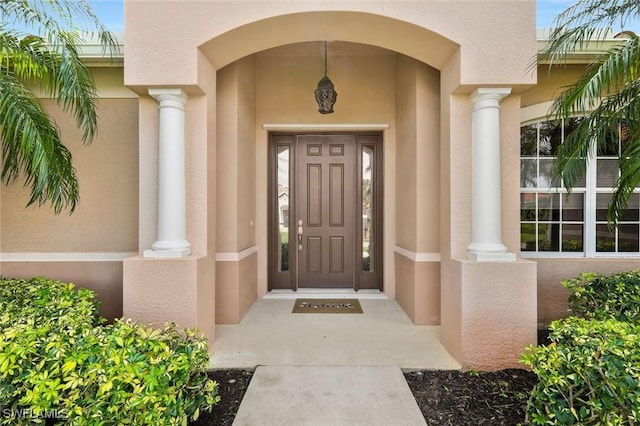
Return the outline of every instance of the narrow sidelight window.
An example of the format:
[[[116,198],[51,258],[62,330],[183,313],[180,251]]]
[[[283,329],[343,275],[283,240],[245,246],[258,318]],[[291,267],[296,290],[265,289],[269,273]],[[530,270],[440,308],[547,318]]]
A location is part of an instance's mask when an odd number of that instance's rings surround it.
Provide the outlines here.
[[[278,254],[279,264],[278,271],[283,272],[289,271],[289,209],[290,187],[289,183],[290,155],[290,147],[287,145],[277,145],[277,187],[278,209],[278,225],[279,229],[278,236]]]
[[[374,242],[376,229],[374,227],[375,198],[374,177],[375,170],[374,159],[374,152],[372,148],[368,146],[362,146],[362,186],[361,190],[362,196],[362,272],[374,272],[375,268],[374,261],[376,259]]]

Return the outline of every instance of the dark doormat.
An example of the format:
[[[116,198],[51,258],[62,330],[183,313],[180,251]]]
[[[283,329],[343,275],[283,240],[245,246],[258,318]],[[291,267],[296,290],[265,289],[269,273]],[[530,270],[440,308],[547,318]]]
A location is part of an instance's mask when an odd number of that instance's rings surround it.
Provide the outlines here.
[[[336,313],[340,314],[355,313],[364,313],[358,299],[296,299],[292,313]]]

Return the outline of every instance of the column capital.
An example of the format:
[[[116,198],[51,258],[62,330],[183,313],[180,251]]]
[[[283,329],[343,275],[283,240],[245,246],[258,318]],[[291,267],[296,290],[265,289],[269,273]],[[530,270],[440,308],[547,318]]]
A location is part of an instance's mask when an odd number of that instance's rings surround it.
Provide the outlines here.
[[[152,88],[148,90],[149,95],[155,99],[160,103],[164,101],[172,101],[177,102],[184,106],[188,98],[187,94],[181,89],[177,88]]]
[[[470,98],[472,102],[474,111],[480,109],[488,107],[499,107],[499,102],[511,93],[511,88],[479,88],[470,94]]]

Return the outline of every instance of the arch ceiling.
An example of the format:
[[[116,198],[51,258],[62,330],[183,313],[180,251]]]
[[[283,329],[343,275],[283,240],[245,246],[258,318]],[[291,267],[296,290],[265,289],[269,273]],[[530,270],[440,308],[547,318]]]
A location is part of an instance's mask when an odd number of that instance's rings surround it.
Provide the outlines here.
[[[435,68],[441,70],[451,56],[459,47],[456,43],[431,31],[413,24],[387,17],[367,13],[330,11],[332,12],[310,12],[282,15],[261,20],[233,29],[206,42],[200,46],[200,50],[217,70],[243,57],[275,47],[296,43],[323,40],[337,40],[379,47],[410,56]]]

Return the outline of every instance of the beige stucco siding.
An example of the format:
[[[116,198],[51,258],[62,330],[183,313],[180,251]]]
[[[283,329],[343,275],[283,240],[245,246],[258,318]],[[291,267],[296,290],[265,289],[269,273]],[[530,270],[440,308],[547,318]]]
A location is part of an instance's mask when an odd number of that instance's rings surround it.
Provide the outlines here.
[[[440,101],[439,96],[440,84],[438,71],[417,61],[401,55],[398,57],[397,86],[397,115],[398,137],[396,163],[396,195],[397,209],[396,224],[397,228],[396,237],[397,245],[414,252],[439,253],[440,210]]]
[[[396,67],[395,54],[382,49],[369,48],[358,54],[360,48],[349,43],[331,42],[328,48],[328,75],[334,83],[338,96],[334,114],[322,115],[318,113],[314,93],[317,84],[324,72],[323,43],[317,42],[278,48],[258,54],[256,58],[257,108],[257,124],[259,129],[264,123],[324,123],[391,122],[395,115],[394,107],[395,93],[395,71]]]
[[[583,272],[593,272],[607,275],[624,271],[639,269],[640,263],[638,259],[622,258],[592,258],[570,259],[536,259],[538,274],[538,319],[540,323],[547,323],[551,321],[568,315],[568,299],[569,293],[561,284],[562,280],[578,277]]]
[[[74,282],[79,288],[88,288],[97,292],[97,299],[102,303],[100,314],[110,320],[122,316],[123,258],[138,250],[138,163],[138,96],[123,86],[123,69],[118,67],[92,68],[98,95],[98,136],[89,147],[82,144],[80,131],[75,127],[73,118],[64,112],[51,99],[42,99],[43,103],[60,128],[63,143],[71,150],[80,188],[80,202],[73,214],[66,212],[56,216],[49,205],[25,208],[29,194],[20,181],[13,185],[0,187],[0,253],[0,274],[6,277],[25,277],[42,276],[67,282]]]
[[[1,275],[8,278],[20,277],[27,278],[40,276],[64,282],[74,283],[77,288],[86,288],[96,292],[96,299],[102,304],[99,308],[99,314],[111,321],[122,316],[122,281],[123,265],[121,260],[104,261],[80,261],[76,260],[58,261],[32,261],[4,261],[0,263]]]
[[[255,110],[256,106],[255,93],[255,59],[250,56],[219,71],[218,79],[217,162],[218,202],[217,227],[219,236],[216,248],[217,252],[236,252],[255,245],[255,198],[256,194],[255,165],[256,152],[255,135]]]
[[[75,128],[73,119],[69,117],[49,100],[43,101],[61,129],[63,141],[72,153],[80,188],[80,202],[75,212],[71,216],[66,212],[56,216],[49,206],[24,208],[28,200],[28,193],[20,181],[10,186],[4,186],[0,189],[2,238],[0,246],[2,252],[117,252],[136,251],[138,246],[138,108],[136,99],[102,99],[98,101],[99,129],[97,138],[90,146],[83,146],[80,131]]]
[[[385,2],[342,1],[294,2],[271,1],[246,3],[231,1],[191,1],[187,13],[181,1],[154,1],[153,14],[145,1],[129,1],[125,3],[125,26],[137,30],[126,33],[127,55],[126,83],[132,85],[164,84],[198,85],[197,60],[194,51],[183,46],[200,46],[218,69],[241,57],[275,46],[300,41],[336,39],[382,46],[416,58],[437,68],[441,68],[458,45],[467,47],[461,62],[460,84],[491,84],[497,81],[508,81],[515,85],[531,83],[535,77],[523,73],[522,67],[535,53],[535,0],[526,0],[517,2],[465,0],[453,2],[433,1],[427,2],[397,1],[392,8]],[[228,43],[234,36],[232,29],[244,43]],[[172,37],[156,37],[163,33],[170,33]],[[268,37],[264,36],[265,26],[269,29]],[[420,27],[430,29],[423,32]]]
[[[569,65],[555,66],[551,68],[547,65],[540,65],[537,72],[538,80],[536,86],[527,90],[522,93],[522,107],[526,107],[537,104],[553,100],[556,96],[560,94],[564,87],[568,86],[576,82],[579,77],[585,69],[585,65]]]

